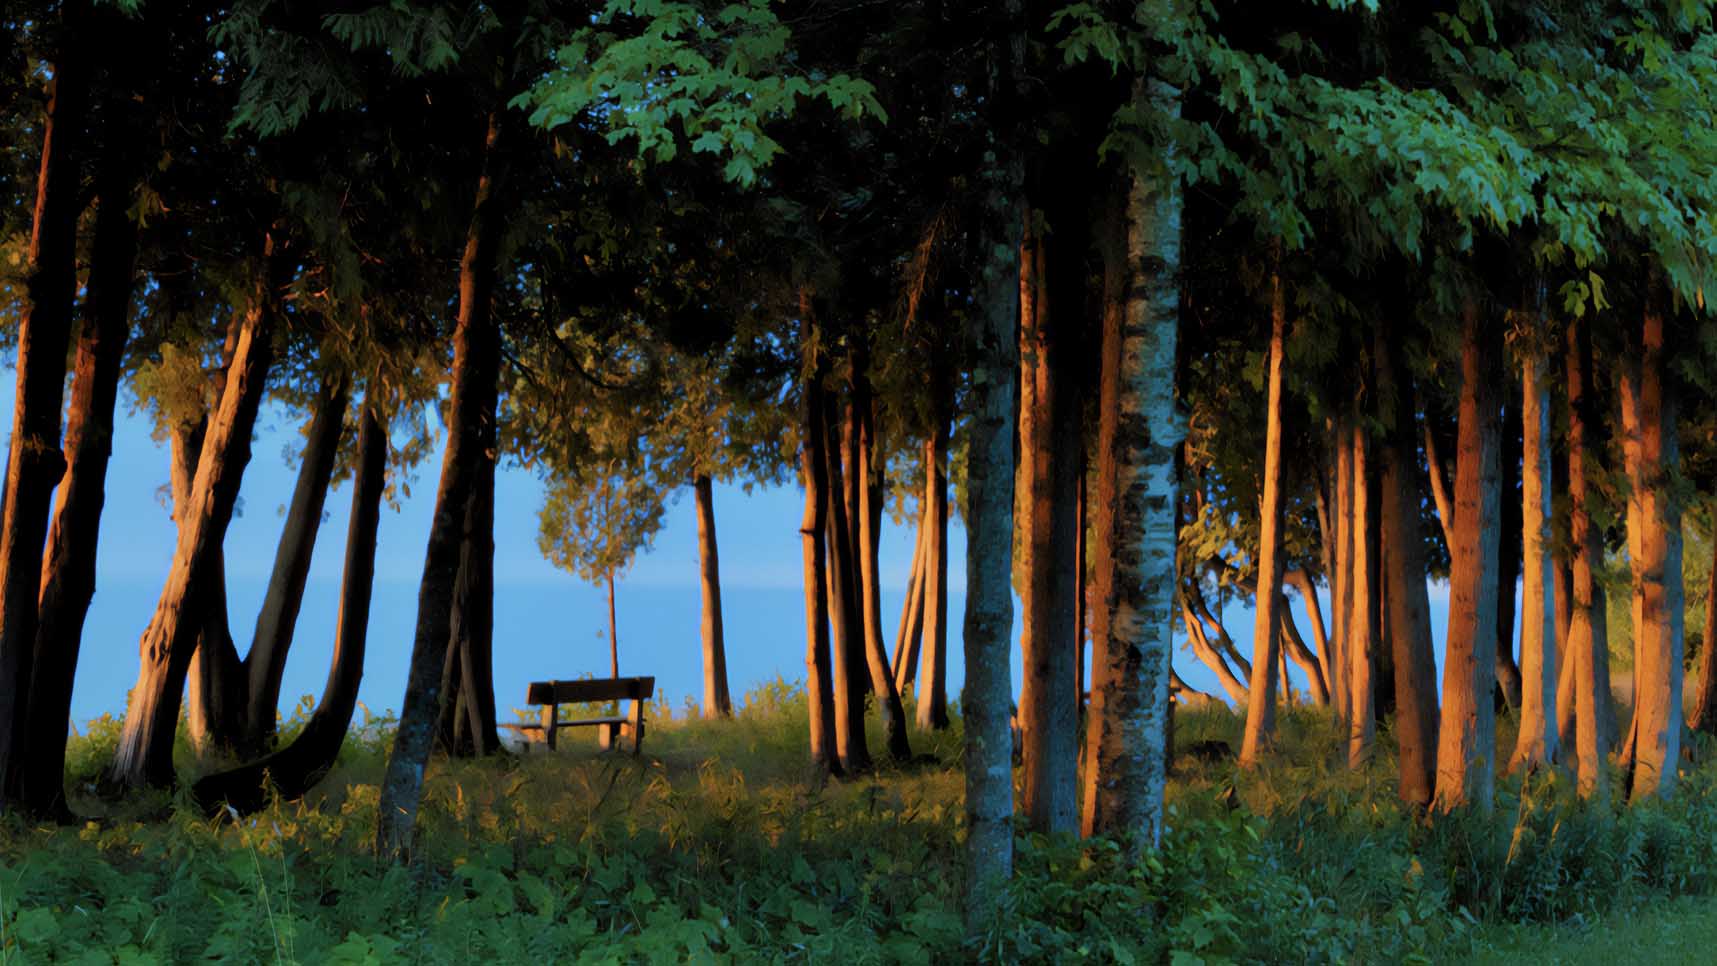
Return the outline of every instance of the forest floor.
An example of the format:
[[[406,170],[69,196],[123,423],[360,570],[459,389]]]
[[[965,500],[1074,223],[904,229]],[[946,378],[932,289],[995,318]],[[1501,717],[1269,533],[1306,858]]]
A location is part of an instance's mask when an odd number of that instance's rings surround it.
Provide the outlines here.
[[[370,853],[388,724],[358,728],[335,770],[305,802],[278,803],[256,816],[196,815],[185,798],[74,803],[93,820],[69,830],[0,820],[0,963],[240,961],[299,962],[748,962],[1138,961],[1207,962],[1612,962],[1623,955],[1649,962],[1710,961],[1717,936],[1717,769],[1691,768],[1675,801],[1636,809],[1583,807],[1558,777],[1500,782],[1496,809],[1423,821],[1396,808],[1387,734],[1372,765],[1354,773],[1336,763],[1327,717],[1308,709],[1284,714],[1278,764],[1243,776],[1222,755],[1182,755],[1173,784],[1166,846],[1141,866],[1125,863],[1114,846],[1023,836],[1009,902],[981,946],[962,946],[959,913],[962,780],[959,729],[914,737],[917,760],[848,780],[817,780],[804,759],[804,701],[779,684],[753,693],[735,721],[657,720],[640,758],[597,753],[593,739],[557,751],[431,765],[412,864],[394,868]],[[73,745],[70,766],[81,790],[110,753],[115,724],[96,722]],[[1237,741],[1240,720],[1224,710],[1182,716],[1178,745]]]

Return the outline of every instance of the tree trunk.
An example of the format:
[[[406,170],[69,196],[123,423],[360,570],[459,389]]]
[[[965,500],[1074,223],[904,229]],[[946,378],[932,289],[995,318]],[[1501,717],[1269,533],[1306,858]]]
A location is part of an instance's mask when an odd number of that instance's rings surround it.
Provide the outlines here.
[[[1260,535],[1257,559],[1257,587],[1253,643],[1254,651],[1249,701],[1239,762],[1244,767],[1255,766],[1273,740],[1275,726],[1276,670],[1280,641],[1279,632],[1283,558],[1281,543],[1282,490],[1282,390],[1286,329],[1286,315],[1278,249],[1271,278],[1271,333],[1268,351],[1266,433],[1260,513]]]
[[[491,755],[500,749],[492,673],[493,666],[494,532],[494,431],[491,423],[483,443],[477,479],[465,517],[457,591],[450,619],[451,629],[449,647],[456,651],[460,667],[455,743],[459,756]],[[618,657],[612,581],[610,574],[609,605],[611,663]]]
[[[1717,735],[1717,664],[1712,660],[1717,651],[1717,534],[1714,534],[1712,564],[1707,586],[1705,615],[1698,676],[1693,696],[1690,701],[1689,728],[1694,733]]]
[[[1176,581],[1176,453],[1186,433],[1175,400],[1175,365],[1179,318],[1181,204],[1178,182],[1166,172],[1175,150],[1171,143],[1158,169],[1134,175],[1127,202],[1124,270],[1115,263],[1111,242],[1100,366],[1099,487],[1095,518],[1098,607],[1094,616],[1093,697],[1087,732],[1089,746],[1082,831],[1126,835],[1135,856],[1160,843],[1166,781],[1166,735],[1171,664],[1171,619]],[[1160,80],[1151,80],[1142,92],[1162,114],[1178,114],[1179,92]]]
[[[1575,747],[1578,787],[1582,796],[1601,803],[1608,800],[1608,778],[1605,762],[1609,749],[1609,693],[1606,601],[1596,573],[1604,554],[1602,535],[1590,512],[1595,499],[1588,473],[1588,454],[1598,422],[1591,389],[1592,351],[1587,323],[1578,317],[1570,318],[1566,335],[1566,371],[1569,424],[1567,439],[1568,482],[1572,555],[1572,607],[1569,625],[1567,655],[1575,670],[1572,702],[1576,714]]]
[[[982,253],[975,310],[965,323],[964,341],[971,382],[968,404],[966,593],[963,624],[964,684],[961,694],[964,741],[966,864],[965,926],[968,938],[983,934],[999,914],[1013,865],[1012,694],[1011,680],[1014,469],[1019,322],[1019,257],[1023,219],[1024,141],[1016,133],[1023,120],[1007,113],[1018,106],[1026,41],[1020,0],[1006,0],[999,14],[1002,23],[990,52],[988,104],[998,121],[989,138],[991,156],[977,176],[984,189],[973,251]]]
[[[1373,578],[1376,554],[1379,547],[1377,530],[1372,526],[1372,476],[1370,468],[1370,443],[1362,423],[1356,418],[1352,426],[1352,517],[1349,523],[1352,534],[1351,576],[1348,582],[1351,604],[1348,626],[1347,650],[1350,663],[1349,691],[1350,709],[1347,749],[1349,767],[1358,768],[1369,758],[1375,738],[1376,712],[1375,661],[1378,648],[1378,596]]]
[[[1214,635],[1213,648],[1235,666],[1243,678],[1250,679],[1253,673],[1253,665],[1241,653],[1222,623],[1212,612],[1202,592],[1200,583],[1195,579],[1182,586],[1182,596],[1188,599],[1195,615],[1200,618],[1209,635]],[[1218,607],[1222,605],[1219,597]]]
[[[1547,353],[1532,349],[1522,359],[1522,409],[1523,442],[1522,487],[1523,529],[1522,537],[1524,581],[1521,614],[1521,721],[1510,770],[1523,768],[1529,771],[1553,764],[1557,754],[1555,613],[1552,543],[1550,378]]]
[[[855,398],[852,408],[857,458],[852,468],[857,494],[857,518],[852,532],[855,537],[857,600],[862,615],[863,655],[871,686],[884,721],[885,741],[890,757],[899,764],[909,762],[912,756],[903,705],[895,685],[882,635],[879,574],[877,561],[881,508],[872,465],[875,444],[874,403],[862,365],[862,353],[855,362]]]
[[[824,391],[822,384],[826,364],[815,353],[816,341],[809,294],[801,294],[802,351],[806,357],[802,371],[802,434],[800,460],[802,480],[806,496],[800,531],[804,563],[807,640],[807,692],[810,756],[814,768],[823,773],[838,774],[841,768],[834,741],[834,710],[832,684],[832,662],[827,588],[826,543],[828,493]]]
[[[1212,646],[1202,625],[1185,603],[1183,594],[1182,612],[1190,643],[1195,653],[1217,676],[1220,683],[1236,707],[1245,706],[1248,702],[1248,688],[1229,666],[1221,653]],[[1095,688],[1095,670],[1093,683]]]
[[[320,702],[297,737],[280,750],[238,768],[205,777],[193,786],[192,797],[205,812],[213,812],[225,803],[246,814],[266,807],[270,784],[283,800],[301,799],[332,767],[350,727],[362,676],[373,585],[374,565],[388,448],[386,424],[372,400],[364,405],[358,447],[358,463],[353,483],[351,518],[348,529],[337,631],[329,673]]]
[[[913,682],[918,664],[924,613],[923,601],[926,579],[926,541],[929,530],[927,506],[920,514],[914,553],[908,583],[908,593],[901,615],[893,658],[893,673],[897,692],[903,694]]]
[[[1309,649],[1292,617],[1290,604],[1285,594],[1281,594],[1278,606],[1278,624],[1285,643],[1284,659],[1291,658],[1307,676],[1308,685],[1307,689],[1313,702],[1320,707],[1327,707],[1329,703],[1329,694],[1323,669],[1316,655]]]
[[[453,592],[459,575],[464,520],[485,463],[484,442],[493,440],[499,367],[499,336],[492,312],[493,293],[499,271],[497,263],[507,202],[501,184],[505,168],[503,134],[509,127],[498,110],[489,117],[482,168],[460,263],[458,316],[455,328],[447,441],[426,554],[409,673],[398,727],[380,791],[377,852],[399,861],[409,852],[437,715],[441,703],[440,672],[450,640]]]
[[[1423,439],[1429,478],[1441,532],[1445,541],[1445,546],[1451,553],[1454,545],[1454,511],[1446,480],[1446,473],[1428,411],[1423,424]]]
[[[920,731],[941,730],[949,726],[946,704],[947,603],[947,538],[948,528],[947,479],[944,464],[949,442],[949,430],[946,412],[946,373],[932,376],[939,388],[933,388],[932,431],[925,444],[926,492],[930,531],[926,540],[925,587],[923,602],[923,641],[917,689],[916,722]]]
[[[1673,795],[1678,771],[1683,720],[1683,609],[1681,510],[1673,491],[1679,456],[1674,398],[1667,382],[1662,284],[1654,273],[1648,283],[1644,319],[1636,358],[1623,367],[1621,386],[1625,458],[1630,489],[1629,544],[1632,565],[1636,645],[1633,779],[1630,788],[1630,801]]]
[[[53,67],[53,88],[42,124],[42,146],[17,337],[14,415],[4,496],[0,503],[0,813],[20,794],[23,761],[30,748],[19,739],[27,733],[33,656],[38,630],[38,607],[42,584],[43,543],[48,529],[54,491],[67,467],[61,446],[62,408],[67,356],[77,282],[76,241],[81,207],[79,158],[88,111],[89,69],[86,38],[78,37],[76,26],[88,20],[89,8],[85,0],[75,0],[60,12],[63,39]]]
[[[1019,465],[1016,506],[1022,538],[1017,549],[1020,554],[1023,681],[1019,705],[1022,757],[1022,804],[1030,829],[1041,832],[1077,832],[1078,823],[1078,753],[1075,678],[1076,563],[1074,559],[1080,402],[1076,384],[1078,373],[1073,323],[1051,310],[1050,243],[1038,233],[1033,213],[1026,214],[1020,258],[1019,403]]]
[[[70,460],[48,537],[28,692],[29,703],[20,745],[31,752],[18,762],[23,806],[36,815],[65,816],[64,773],[67,729],[77,660],[85,618],[94,593],[100,517],[105,498],[105,478],[112,449],[114,413],[123,356],[129,332],[138,229],[129,212],[132,184],[125,174],[127,166],[114,157],[106,157],[102,166],[92,262],[77,349],[64,445]]]
[[[851,522],[849,518],[846,479],[840,447],[829,446],[825,455],[828,471],[829,508],[826,523],[829,566],[828,594],[832,635],[833,683],[836,747],[844,770],[848,775],[868,771],[873,766],[866,739],[864,710],[867,678],[862,621],[860,617]],[[831,429],[839,420],[837,407],[830,402],[824,417]]]
[[[1319,662],[1320,677],[1325,691],[1325,698],[1318,703],[1328,706],[1334,702],[1333,679],[1335,666],[1330,662],[1328,637],[1313,578],[1303,569],[1297,568],[1285,574],[1285,582],[1294,586],[1299,593],[1311,626],[1315,648],[1314,658]],[[1287,620],[1292,623],[1291,615]]]
[[[611,670],[611,678],[618,678],[617,619],[614,588],[614,575],[611,568],[605,575],[607,592]]]
[[[710,719],[731,717],[733,712],[728,688],[716,528],[714,513],[712,479],[706,474],[698,474],[694,480],[698,533],[702,603],[701,633],[704,677],[703,716]]]
[[[1378,351],[1379,397],[1394,400],[1394,409],[1387,414],[1379,491],[1381,541],[1385,545],[1383,587],[1386,604],[1384,612],[1394,658],[1395,730],[1398,750],[1398,794],[1405,804],[1423,809],[1433,798],[1438,734],[1436,676],[1424,554],[1419,525],[1422,498],[1417,469],[1413,388],[1404,362],[1392,349],[1389,334],[1378,328],[1373,343]]]
[[[280,283],[276,275],[288,266],[276,253],[272,233],[265,238],[262,267],[258,270],[218,409],[210,418],[189,499],[182,516],[175,558],[155,614],[141,640],[141,667],[137,684],[132,691],[113,767],[114,778],[128,785],[166,786],[173,781],[172,751],[187,671],[203,627],[212,571],[232,515],[250,452],[251,436],[266,383]]]
[[[1496,668],[1498,710],[1519,711],[1522,698],[1522,671],[1514,655],[1517,600],[1517,584],[1522,574],[1523,547],[1521,537],[1524,524],[1519,489],[1523,450],[1515,448],[1514,430],[1522,424],[1511,400],[1503,409],[1503,454],[1501,458],[1499,557],[1496,630],[1497,635]]]
[[[343,373],[324,378],[314,415],[307,431],[300,469],[276,553],[274,567],[244,665],[248,680],[245,751],[248,758],[268,752],[274,741],[282,677],[291,644],[341,438],[349,394],[349,381]]]
[[[1353,541],[1356,530],[1353,513],[1353,434],[1349,419],[1343,416],[1333,420],[1333,440],[1335,475],[1333,483],[1335,511],[1331,526],[1334,536],[1333,568],[1330,572],[1332,631],[1326,664],[1335,669],[1331,678],[1335,733],[1346,738],[1352,715],[1352,697],[1351,653],[1354,648],[1351,631]]]
[[[1450,591],[1435,804],[1445,812],[1469,804],[1486,813],[1492,806],[1495,765],[1495,691],[1496,602],[1500,484],[1497,388],[1500,345],[1479,317],[1479,306],[1470,302],[1463,307],[1459,426]]]

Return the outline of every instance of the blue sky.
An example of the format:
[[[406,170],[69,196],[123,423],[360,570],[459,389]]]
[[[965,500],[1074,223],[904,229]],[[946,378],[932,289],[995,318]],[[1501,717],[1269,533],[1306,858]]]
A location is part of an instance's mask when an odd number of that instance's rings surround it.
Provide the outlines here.
[[[74,723],[122,710],[138,669],[138,641],[153,611],[173,554],[175,533],[166,502],[168,451],[149,437],[149,418],[131,413],[122,398],[102,524],[97,589],[83,637],[73,704]],[[520,704],[529,680],[607,674],[606,607],[602,591],[552,567],[536,550],[536,531],[543,484],[527,470],[503,469],[497,479],[495,677],[500,713]],[[717,486],[715,498],[721,557],[730,686],[736,699],[766,680],[804,678],[804,622],[799,534],[801,491],[791,487],[753,490]],[[689,492],[668,509],[664,529],[617,587],[621,674],[654,674],[660,692],[677,706],[702,694],[695,516]],[[415,618],[418,586],[440,462],[439,451],[417,470],[410,498],[383,513],[362,702],[376,714],[401,704]],[[248,646],[296,472],[286,459],[299,437],[301,419],[271,406],[263,411],[244,482],[240,512],[227,535],[228,598],[233,634],[241,652]],[[331,653],[350,491],[347,485],[330,494],[282,692],[287,710],[305,695],[319,695]],[[885,626],[891,638],[904,596],[913,538],[909,528],[886,524],[881,553]],[[964,535],[956,525],[950,536],[950,685],[956,692],[963,673],[958,634],[964,587]],[[1178,648],[1174,663],[1187,682],[1219,694],[1214,676],[1188,652]],[[1250,649],[1251,612],[1236,603],[1223,620],[1243,650]],[[0,407],[11,412],[15,377],[9,366],[0,377]],[[1442,588],[1433,586],[1433,624],[1440,642],[1443,623]],[[1308,624],[1296,605],[1296,619],[1310,641]],[[1016,645],[1013,677],[1017,693],[1020,672]]]

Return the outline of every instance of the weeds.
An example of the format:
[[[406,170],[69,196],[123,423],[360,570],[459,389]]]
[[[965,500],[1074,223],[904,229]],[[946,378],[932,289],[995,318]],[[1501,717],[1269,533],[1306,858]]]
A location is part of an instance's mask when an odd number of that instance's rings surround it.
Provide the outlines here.
[[[818,780],[805,761],[803,698],[778,683],[750,694],[733,721],[659,718],[644,758],[598,754],[590,744],[477,762],[435,762],[426,781],[421,846],[411,869],[379,863],[369,854],[388,724],[358,726],[334,771],[306,802],[277,802],[258,816],[205,821],[181,802],[168,821],[142,820],[120,808],[75,831],[0,822],[0,962],[166,962],[207,958],[344,963],[518,961],[568,956],[582,962],[806,960],[929,962],[972,957],[1008,961],[1419,961],[1472,953],[1486,923],[1577,923],[1656,897],[1717,891],[1717,774],[1693,771],[1675,800],[1639,808],[1588,808],[1555,772],[1504,785],[1494,811],[1424,820],[1397,807],[1386,734],[1375,762],[1355,773],[1338,764],[1327,718],[1307,710],[1283,715],[1278,765],[1244,774],[1227,761],[1180,760],[1163,849],[1133,864],[1115,844],[1022,834],[1009,900],[979,944],[963,948],[958,898],[962,836],[958,733],[913,736],[925,760],[845,782]],[[1240,721],[1221,711],[1183,716],[1180,743],[1234,741]],[[96,774],[105,725],[97,721],[74,743],[73,768]]]

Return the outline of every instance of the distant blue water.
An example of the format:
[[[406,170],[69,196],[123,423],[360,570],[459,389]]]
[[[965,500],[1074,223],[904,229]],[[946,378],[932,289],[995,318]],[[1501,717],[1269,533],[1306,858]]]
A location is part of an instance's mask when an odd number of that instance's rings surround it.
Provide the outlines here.
[[[173,553],[175,534],[164,498],[167,480],[167,449],[150,438],[147,418],[122,412],[116,436],[101,535],[98,586],[83,639],[72,711],[74,722],[121,711],[138,669],[138,640],[154,609]],[[529,680],[608,674],[606,603],[601,591],[549,566],[535,547],[542,486],[532,473],[504,467],[497,480],[496,536],[495,681],[501,713],[521,702]],[[743,490],[718,484],[715,500],[721,559],[730,688],[735,699],[765,681],[804,679],[804,618],[798,526],[802,496],[796,488]],[[653,674],[661,694],[679,706],[685,697],[701,698],[700,599],[693,504],[688,495],[672,503],[655,544],[618,583],[621,673]],[[400,707],[417,608],[417,590],[440,463],[439,450],[408,481],[412,493],[383,513],[365,673],[359,698],[375,713]],[[228,600],[233,635],[242,653],[250,641],[292,486],[302,417],[265,406],[244,482],[240,513],[227,534]],[[330,494],[282,693],[283,709],[290,710],[302,695],[319,695],[331,653],[350,492],[345,486]],[[903,600],[913,538],[910,527],[885,524],[881,555],[885,630],[890,644]],[[956,696],[964,673],[959,633],[964,596],[964,535],[957,523],[950,532],[950,697]],[[1215,676],[1180,645],[1174,664],[1190,685],[1221,695]],[[1221,618],[1244,653],[1251,651],[1251,608],[1231,601]],[[1440,653],[1446,609],[1444,589],[1433,585],[1432,621]],[[0,371],[0,411],[10,412],[15,378],[9,366]],[[1310,629],[1297,602],[1293,613],[1309,643]],[[1021,665],[1016,645],[1012,678],[1018,692]]]

